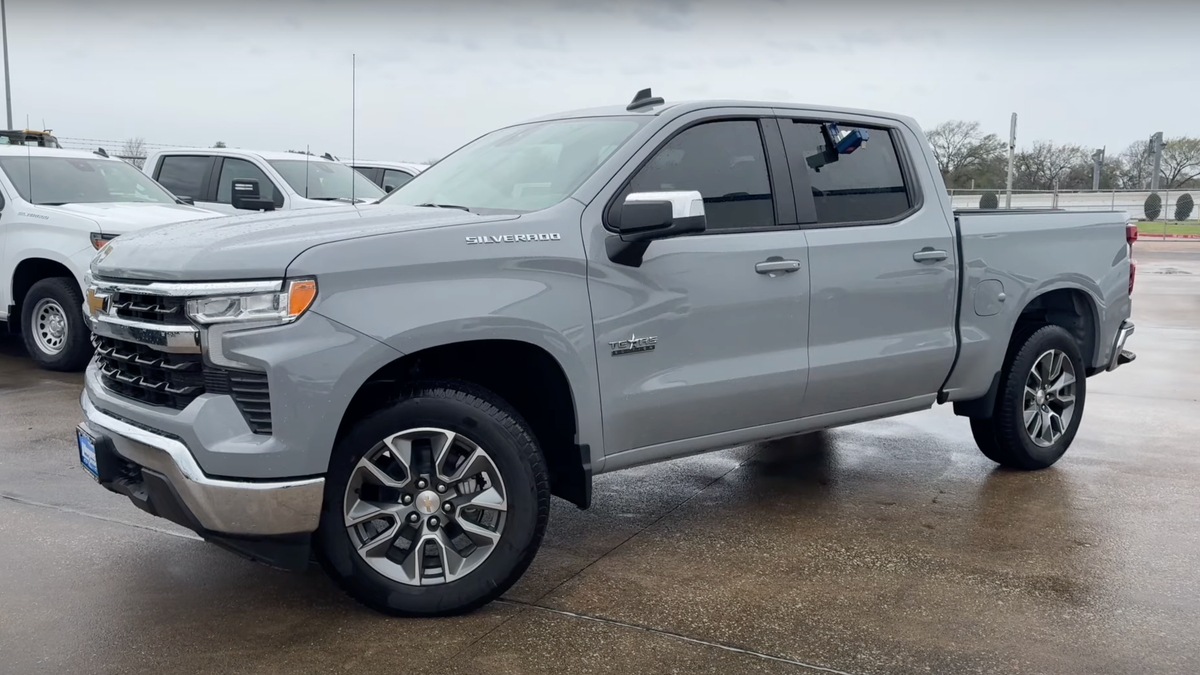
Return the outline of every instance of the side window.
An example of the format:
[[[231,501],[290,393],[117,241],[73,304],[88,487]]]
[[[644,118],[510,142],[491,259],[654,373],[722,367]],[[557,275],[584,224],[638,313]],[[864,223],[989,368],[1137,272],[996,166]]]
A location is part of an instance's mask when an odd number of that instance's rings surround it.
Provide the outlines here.
[[[869,136],[868,141],[851,154],[835,155],[837,161],[830,161],[825,153],[828,142],[821,123],[781,120],[793,173],[801,162],[806,163],[818,223],[846,223],[891,220],[909,210],[911,203],[892,133],[885,129],[862,128]],[[856,128],[840,125],[842,132]],[[790,157],[798,151],[801,157]]]
[[[391,169],[384,169],[383,186],[385,190],[398,188],[402,186],[413,179],[413,176],[405,172]]]
[[[173,155],[163,157],[160,162],[157,173],[156,181],[176,196],[184,196],[199,200],[207,197],[203,193],[205,180],[211,168],[212,157],[202,156]]]
[[[382,179],[382,170],[377,168],[360,166],[353,166],[354,169],[376,185],[381,187]]]
[[[278,209],[283,206],[283,194],[277,190],[272,182],[261,169],[247,160],[226,157],[223,161],[218,180],[217,203],[232,204],[232,181],[239,179],[252,179],[258,181],[261,197],[265,199],[272,199]]]
[[[639,170],[621,197],[631,192],[698,190],[703,197],[709,230],[769,227],[777,225],[764,147],[757,120],[731,120],[705,123],[686,129],[668,142]]]

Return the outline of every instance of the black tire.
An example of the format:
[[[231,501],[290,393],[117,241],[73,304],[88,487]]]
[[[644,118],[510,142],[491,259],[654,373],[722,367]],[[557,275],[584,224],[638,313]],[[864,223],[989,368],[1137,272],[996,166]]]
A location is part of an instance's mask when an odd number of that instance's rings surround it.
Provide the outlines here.
[[[975,418],[971,419],[971,430],[978,446],[985,456],[1005,467],[1022,470],[1038,470],[1050,467],[1060,459],[1074,439],[1083,415],[1086,398],[1086,368],[1074,337],[1059,325],[1049,325],[1018,335],[1006,361],[999,385],[993,416],[987,419]],[[1034,442],[1025,427],[1023,417],[1026,379],[1038,358],[1048,350],[1061,350],[1070,361],[1076,375],[1074,394],[1075,398],[1074,411],[1060,438],[1049,446],[1043,447]]]
[[[53,277],[38,281],[30,288],[21,302],[21,330],[27,351],[34,362],[44,369],[56,371],[76,371],[84,369],[95,352],[90,339],[90,332],[85,322],[82,309],[82,294],[74,279],[63,277]],[[35,310],[38,314],[45,303],[52,303],[64,314],[66,335],[59,351],[48,350],[44,345],[46,340],[39,340],[37,332],[46,328],[40,325]]]
[[[520,415],[498,396],[471,383],[452,381],[414,383],[407,386],[397,401],[357,422],[334,450],[326,482],[324,505],[320,526],[314,538],[314,553],[327,574],[352,597],[374,610],[397,616],[443,616],[470,612],[498,598],[522,576],[539,548],[548,521],[550,505],[549,475],[536,439]],[[428,586],[414,586],[388,578],[371,567],[355,550],[342,518],[346,489],[356,463],[384,439],[401,431],[421,427],[436,427],[464,435],[487,450],[503,480],[508,499],[503,534],[495,549],[474,571],[455,581]]]

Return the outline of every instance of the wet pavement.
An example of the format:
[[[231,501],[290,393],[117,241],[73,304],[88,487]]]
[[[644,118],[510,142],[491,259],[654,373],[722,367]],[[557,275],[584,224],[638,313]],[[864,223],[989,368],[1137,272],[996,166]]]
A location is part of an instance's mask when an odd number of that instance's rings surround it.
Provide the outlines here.
[[[1133,366],[1090,380],[1084,421],[1073,447],[1054,469],[1032,474],[998,471],[974,447],[967,424],[944,408],[759,446],[749,446],[596,478],[594,507],[585,513],[557,500],[543,549],[526,576],[503,600],[464,618],[414,621],[381,617],[343,597],[319,572],[289,574],[242,561],[96,487],[77,466],[73,435],[81,377],[39,372],[22,356],[18,340],[0,338],[0,673],[325,673],[338,672],[565,673],[1200,673],[1200,327],[1200,243],[1138,243]]]

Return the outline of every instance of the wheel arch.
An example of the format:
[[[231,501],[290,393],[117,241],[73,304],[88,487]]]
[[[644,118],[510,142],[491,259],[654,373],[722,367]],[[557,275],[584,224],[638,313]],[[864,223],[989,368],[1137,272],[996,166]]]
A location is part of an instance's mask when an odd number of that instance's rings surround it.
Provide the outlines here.
[[[25,297],[34,284],[46,278],[63,277],[79,282],[68,261],[52,253],[48,252],[24,258],[14,267],[9,287],[11,296],[10,321],[15,326],[19,324],[21,310]]]
[[[546,347],[527,340],[489,337],[432,344],[410,351],[379,367],[361,383],[342,414],[334,444],[343,438],[355,421],[385,406],[392,401],[403,383],[428,379],[467,381],[491,391],[511,405],[530,426],[545,456],[550,473],[552,493],[582,508],[589,507],[591,494],[592,450],[580,430],[585,423],[580,414],[584,408],[563,363]]]

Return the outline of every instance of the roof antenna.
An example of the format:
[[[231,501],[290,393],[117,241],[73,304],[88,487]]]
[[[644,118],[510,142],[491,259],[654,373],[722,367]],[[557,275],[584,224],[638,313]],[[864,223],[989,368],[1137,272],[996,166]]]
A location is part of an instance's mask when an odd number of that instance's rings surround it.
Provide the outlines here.
[[[637,92],[631,103],[627,106],[627,111],[632,111],[647,107],[651,107],[663,104],[666,101],[661,97],[656,97],[652,96],[651,88],[646,88]]]
[[[352,154],[351,167],[356,163],[356,60],[356,54],[352,54]],[[356,178],[354,169],[351,169],[351,203],[356,204],[355,196]]]
[[[93,153],[101,157],[108,158],[109,156],[107,152],[101,147],[97,147],[99,148]]]

